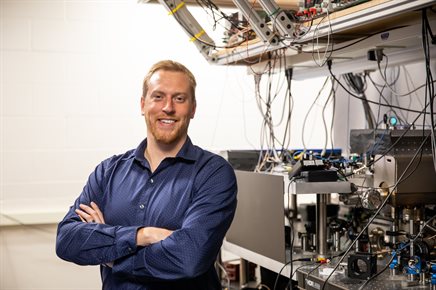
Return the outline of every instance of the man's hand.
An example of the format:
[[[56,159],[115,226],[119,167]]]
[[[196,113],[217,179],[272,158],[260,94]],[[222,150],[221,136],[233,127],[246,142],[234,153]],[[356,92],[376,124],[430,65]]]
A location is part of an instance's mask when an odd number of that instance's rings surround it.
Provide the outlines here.
[[[104,224],[105,222],[103,214],[96,203],[92,202],[91,201],[90,206],[83,204],[79,205],[80,209],[76,209],[75,211],[83,222],[94,223],[99,223]]]
[[[140,228],[137,232],[137,245],[140,246],[147,246],[151,244],[156,243],[160,241],[165,239],[173,233],[173,231],[162,228],[152,227],[143,227],[145,228]]]
[[[91,201],[90,206],[83,204],[79,205],[80,209],[76,209],[75,211],[83,222],[92,223],[98,223],[103,224],[105,223],[103,214],[96,203]],[[113,262],[109,262],[102,265],[112,268],[113,266]]]

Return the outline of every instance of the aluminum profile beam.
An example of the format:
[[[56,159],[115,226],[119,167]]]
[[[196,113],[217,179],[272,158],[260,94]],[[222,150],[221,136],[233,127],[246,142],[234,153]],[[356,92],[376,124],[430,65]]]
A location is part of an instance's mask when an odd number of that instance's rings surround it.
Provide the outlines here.
[[[208,61],[212,61],[211,52],[215,45],[214,41],[210,38],[203,28],[200,25],[189,11],[186,6],[185,2],[180,0],[159,0],[160,5],[161,4],[169,11],[169,15],[173,15],[176,20],[190,37],[190,39],[196,46],[200,52]]]
[[[405,12],[419,9],[436,4],[435,0],[393,0],[380,3],[370,8],[360,10],[349,15],[342,16],[338,18],[331,17],[331,21],[325,21],[319,24],[316,33],[313,29],[303,36],[291,40],[286,40],[279,46],[266,46],[261,42],[253,43],[247,46],[242,46],[217,53],[215,57],[216,64],[223,65],[237,63],[245,59],[255,57],[266,52],[270,52],[282,47],[289,45],[296,45],[311,42],[315,37],[319,38],[327,35],[331,32],[336,33],[349,29],[357,27],[361,27],[365,25],[387,17],[392,17],[396,15],[400,15]]]
[[[269,28],[264,19],[262,19],[252,7],[250,3],[246,0],[232,0],[250,24],[252,28],[259,38],[268,43],[272,45],[276,45],[279,44],[279,40],[278,36],[274,34],[272,30]]]
[[[264,10],[271,18],[273,23],[273,27],[277,27],[281,35],[281,36],[289,38],[293,36],[294,29],[294,25],[289,17],[284,10],[279,7],[274,0],[259,0],[260,4]]]

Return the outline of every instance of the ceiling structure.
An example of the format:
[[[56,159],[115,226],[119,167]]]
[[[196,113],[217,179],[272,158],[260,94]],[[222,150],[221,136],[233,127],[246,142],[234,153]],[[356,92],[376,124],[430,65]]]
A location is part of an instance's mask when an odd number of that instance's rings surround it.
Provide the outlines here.
[[[190,0],[186,2],[179,0],[158,0],[175,18],[189,36],[200,52],[210,63],[221,65],[248,65],[251,72],[262,72],[267,61],[275,54],[283,58],[285,64],[281,63],[277,69],[294,68],[294,77],[304,78],[319,75],[326,74],[326,61],[331,60],[335,69],[341,68],[340,73],[349,72],[356,68],[375,69],[378,63],[367,59],[373,51],[380,52],[388,56],[390,65],[420,60],[422,54],[421,31],[423,8],[436,6],[436,0],[372,0],[368,1],[354,0],[356,5],[330,12],[327,7],[317,17],[301,22],[291,15],[302,8],[299,0],[222,0],[201,2]],[[201,5],[207,3],[219,7],[235,7],[242,13],[253,32],[254,37],[227,47],[219,47],[192,15],[189,11],[189,5]],[[436,31],[436,14],[433,10],[427,14],[432,31]],[[262,12],[269,17],[260,17]],[[431,49],[434,54],[434,45]]]

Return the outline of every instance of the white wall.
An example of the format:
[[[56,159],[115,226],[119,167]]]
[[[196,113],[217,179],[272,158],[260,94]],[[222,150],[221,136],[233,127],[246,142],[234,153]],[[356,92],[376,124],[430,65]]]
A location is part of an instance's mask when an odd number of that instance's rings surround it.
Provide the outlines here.
[[[43,226],[0,226],[1,241],[0,289],[96,289],[100,286],[96,267],[78,267],[57,259],[54,253],[55,223],[62,217],[81,190],[89,174],[98,162],[111,155],[123,152],[136,146],[145,135],[145,127],[139,108],[142,80],[148,68],[158,60],[171,58],[188,66],[198,78],[198,105],[196,117],[191,124],[190,135],[195,143],[209,150],[258,148],[261,117],[256,106],[253,77],[247,74],[246,67],[212,66],[205,61],[180,27],[161,5],[153,4],[138,4],[136,0],[67,1],[55,0],[0,0],[0,224],[50,224]],[[300,136],[302,116],[319,88],[320,78],[311,86],[302,82],[293,84],[296,103],[294,122],[295,135]],[[313,128],[309,122],[309,146],[319,146],[323,138],[310,133]],[[292,141],[294,147],[301,147],[300,137]],[[279,97],[275,105],[277,111],[281,111]],[[277,76],[278,81],[283,82],[283,76]]]
[[[66,262],[56,257],[54,247],[55,241],[56,225],[11,226],[0,227],[0,289],[5,290],[65,290],[63,289],[76,290],[81,289],[94,290],[101,289],[100,275],[98,267],[92,266],[85,267]]]

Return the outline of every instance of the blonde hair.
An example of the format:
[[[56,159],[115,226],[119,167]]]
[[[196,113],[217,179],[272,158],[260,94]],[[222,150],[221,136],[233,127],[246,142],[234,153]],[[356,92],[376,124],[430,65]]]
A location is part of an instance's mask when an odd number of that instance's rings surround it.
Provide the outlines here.
[[[190,83],[191,93],[194,101],[195,101],[195,97],[196,81],[194,76],[190,70],[180,63],[170,60],[163,60],[154,64],[150,69],[144,79],[143,84],[143,92],[142,94],[145,99],[149,87],[149,83],[151,78],[153,74],[160,70],[184,73],[188,78]]]

